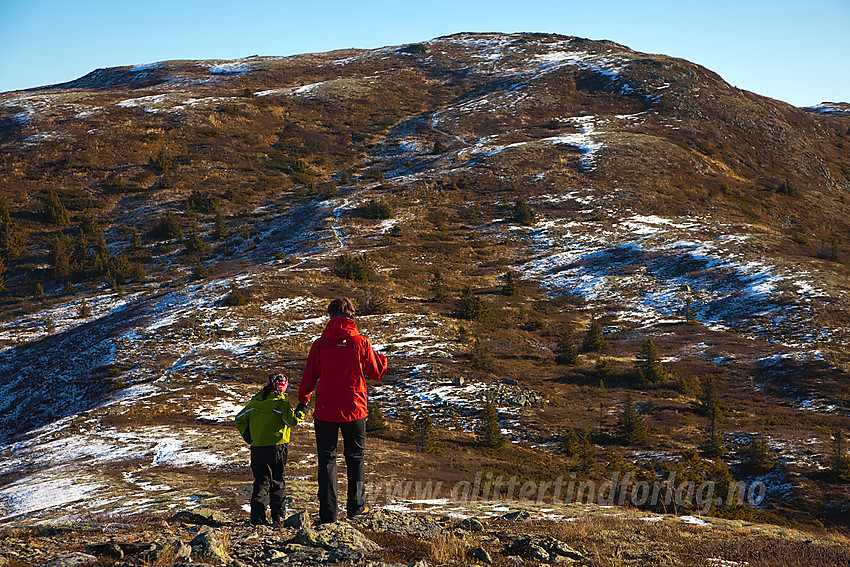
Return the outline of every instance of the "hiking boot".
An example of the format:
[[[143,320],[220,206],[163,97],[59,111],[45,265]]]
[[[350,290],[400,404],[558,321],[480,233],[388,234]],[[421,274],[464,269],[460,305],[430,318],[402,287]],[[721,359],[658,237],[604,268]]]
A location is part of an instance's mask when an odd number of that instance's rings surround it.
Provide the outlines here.
[[[270,524],[266,518],[251,518],[250,523],[255,526],[270,526],[273,524]]]
[[[366,514],[371,511],[371,508],[368,504],[363,506],[360,510],[348,513],[347,516],[348,519],[352,519],[358,516]]]

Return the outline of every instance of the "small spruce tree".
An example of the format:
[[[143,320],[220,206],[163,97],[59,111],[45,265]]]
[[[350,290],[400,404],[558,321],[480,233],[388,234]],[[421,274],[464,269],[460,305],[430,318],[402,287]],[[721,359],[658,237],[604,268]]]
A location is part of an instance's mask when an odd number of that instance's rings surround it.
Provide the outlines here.
[[[447,302],[449,298],[441,271],[438,269],[434,269],[432,273],[432,278],[429,283],[429,286],[431,294],[431,302],[442,303]]]
[[[20,257],[24,252],[24,240],[20,230],[15,222],[9,220],[7,221],[0,221],[0,257],[8,261],[13,261]]]
[[[763,435],[754,435],[751,439],[744,454],[743,467],[748,473],[757,476],[763,475],[773,470],[777,463],[776,459]]]
[[[602,381],[611,378],[614,374],[614,369],[613,365],[609,359],[604,357],[598,357],[594,365],[594,370],[593,368],[594,375]]]
[[[470,356],[470,361],[473,368],[484,371],[492,371],[495,365],[495,362],[490,350],[481,344],[480,339],[476,338]]]
[[[358,314],[363,315],[376,315],[385,314],[390,312],[390,305],[388,300],[376,288],[372,288],[371,290],[365,293],[363,298],[359,301]]]
[[[217,213],[214,221],[212,235],[214,240],[219,241],[226,240],[230,236],[231,232],[229,227],[225,218],[221,213]]]
[[[56,280],[61,280],[66,278],[70,275],[72,267],[71,242],[69,238],[63,235],[60,235],[53,238],[49,243],[49,258],[50,270],[52,277]]]
[[[579,352],[574,340],[572,331],[569,328],[559,334],[559,339],[555,358],[557,365],[576,366],[579,362]]]
[[[365,283],[374,280],[377,275],[375,270],[370,261],[364,256],[359,256],[348,254],[343,254],[336,257],[334,262],[333,273],[339,277],[357,282]]]
[[[89,318],[92,314],[92,309],[84,298],[79,304],[77,308],[77,318]]]
[[[50,223],[57,226],[64,226],[68,225],[70,221],[68,212],[60,197],[54,189],[50,189],[44,197],[43,212],[45,220]]]
[[[848,456],[846,446],[846,437],[843,430],[839,429],[834,433],[834,452],[832,462],[830,469],[830,475],[835,482],[844,483],[850,483],[850,456]]]
[[[710,458],[719,458],[724,456],[727,452],[725,444],[722,426],[722,416],[719,410],[710,414],[708,427],[704,431],[705,436],[699,446],[701,454]]]
[[[465,286],[462,291],[461,296],[458,301],[456,310],[452,314],[457,318],[467,320],[484,321],[489,317],[490,309],[484,300],[474,294],[470,286]]]
[[[639,414],[631,392],[628,391],[623,410],[618,419],[617,426],[617,436],[619,441],[623,444],[629,446],[642,445],[646,445],[649,439],[649,432],[648,427],[643,417]]]
[[[240,306],[249,304],[247,295],[243,289],[239,287],[233,282],[230,287],[230,291],[223,301],[224,306]]]
[[[444,454],[439,445],[439,444],[433,420],[429,413],[423,412],[415,419],[416,435],[416,439],[415,443],[419,450],[426,453],[438,455]]]
[[[559,447],[562,453],[568,457],[577,457],[587,450],[587,448],[590,444],[590,433],[585,429],[568,426],[560,437],[559,443]]]
[[[414,417],[411,412],[407,411],[401,414],[401,422],[402,430],[400,440],[405,443],[412,444],[416,442],[417,436],[417,429]]]
[[[359,208],[360,214],[363,217],[369,219],[376,219],[383,220],[392,218],[393,214],[393,211],[390,205],[383,199],[372,199]]]
[[[47,297],[42,285],[43,284],[36,282],[33,293],[33,298],[37,301],[44,301]]]
[[[366,427],[367,432],[377,434],[385,432],[389,429],[389,427],[385,420],[382,409],[377,402],[370,402],[368,405],[368,409]]]
[[[4,197],[0,194],[0,224],[7,224],[11,222],[11,211],[8,203]]]
[[[484,405],[479,415],[479,424],[477,429],[478,441],[483,447],[499,450],[505,446],[506,440],[502,433],[498,418],[497,409],[493,403],[487,401]]]
[[[657,384],[663,381],[668,377],[663,367],[658,349],[652,339],[647,339],[643,344],[640,351],[636,357],[634,365],[634,370],[639,382],[645,384]]]
[[[209,247],[205,242],[195,227],[193,226],[187,235],[184,240],[184,252],[187,256],[196,257],[202,257],[209,253]]]
[[[502,295],[515,297],[521,294],[519,286],[518,278],[513,270],[509,270],[504,276],[504,284],[501,291]]]
[[[715,377],[710,375],[704,378],[702,382],[702,390],[699,403],[699,409],[702,414],[710,417],[717,414],[721,413],[722,409],[720,402],[720,396],[718,386]]]
[[[163,216],[156,220],[148,235],[158,241],[177,239],[182,239],[184,234],[177,217],[172,212],[167,212]]]
[[[602,352],[607,349],[608,345],[604,338],[602,327],[597,319],[592,319],[590,326],[584,337],[581,347],[581,352],[585,353],[592,352]]]
[[[513,210],[513,219],[514,221],[524,225],[530,225],[534,224],[536,217],[535,213],[532,210],[525,198],[519,197],[515,203]]]

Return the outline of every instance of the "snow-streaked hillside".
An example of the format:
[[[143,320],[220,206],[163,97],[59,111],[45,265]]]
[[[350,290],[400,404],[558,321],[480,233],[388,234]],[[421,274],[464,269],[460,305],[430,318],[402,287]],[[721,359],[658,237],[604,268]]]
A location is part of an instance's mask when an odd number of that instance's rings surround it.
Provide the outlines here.
[[[478,411],[486,400],[496,403],[503,432],[516,450],[557,467],[577,465],[562,453],[560,436],[570,425],[595,431],[599,471],[612,454],[657,473],[698,445],[707,423],[699,410],[702,380],[710,374],[723,383],[729,463],[737,476],[747,443],[763,432],[782,465],[764,476],[772,510],[792,505],[829,469],[832,429],[846,426],[850,403],[846,390],[850,308],[845,253],[847,171],[842,104],[799,110],[734,88],[706,69],[672,57],[642,54],[613,43],[537,34],[460,34],[414,45],[281,58],[255,57],[232,61],[172,62],[97,71],[66,85],[0,95],[0,145],[10,218],[26,232],[27,253],[7,263],[9,298],[0,331],[0,523],[62,521],[93,514],[138,514],[210,504],[237,510],[245,503],[248,452],[229,422],[269,372],[281,370],[298,380],[310,343],[322,332],[328,300],[340,294],[389,300],[384,313],[357,317],[360,328],[390,360],[389,376],[370,390],[398,431],[402,414],[426,412],[434,417],[450,455],[424,455],[396,440],[374,439],[372,480],[460,474],[482,466],[517,467],[474,447]],[[52,245],[60,235],[75,239],[89,216],[102,224],[109,253],[144,264],[145,281],[54,277]],[[611,351],[583,354],[577,369],[555,365],[560,333],[570,327],[579,340],[592,319],[602,320]],[[620,447],[611,440],[627,392],[635,392],[654,437],[650,447]],[[309,422],[295,433],[289,468],[295,500],[309,503],[315,486]],[[629,377],[644,339],[654,338],[679,385],[640,386]],[[65,227],[47,224],[38,204],[50,182],[66,191],[71,220]],[[188,237],[158,238],[151,227],[168,211],[207,247],[194,257],[186,251]],[[452,312],[465,285],[492,307],[491,320],[466,322]],[[342,254],[364,255],[376,270],[370,281],[352,281],[332,272]],[[522,292],[506,298],[500,289],[509,270],[521,280]],[[517,202],[526,200],[536,217],[525,224],[512,218]],[[443,275],[450,298],[433,301],[434,270]],[[390,208],[389,218],[371,219],[363,210],[379,200]],[[249,294],[248,305],[228,306],[224,300],[235,287]],[[207,209],[189,204],[198,195],[211,197]],[[47,297],[33,298],[33,284],[43,285]],[[494,360],[476,361],[481,345]]]

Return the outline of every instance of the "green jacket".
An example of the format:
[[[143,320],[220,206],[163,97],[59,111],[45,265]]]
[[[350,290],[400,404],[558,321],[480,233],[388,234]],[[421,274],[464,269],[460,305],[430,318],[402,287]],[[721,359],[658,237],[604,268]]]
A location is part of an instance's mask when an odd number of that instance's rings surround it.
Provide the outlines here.
[[[254,395],[248,404],[236,416],[235,423],[244,440],[254,446],[270,446],[289,443],[290,439],[290,430],[304,418],[304,412],[295,413],[283,394],[275,392],[271,393],[265,400],[261,400],[262,392]]]

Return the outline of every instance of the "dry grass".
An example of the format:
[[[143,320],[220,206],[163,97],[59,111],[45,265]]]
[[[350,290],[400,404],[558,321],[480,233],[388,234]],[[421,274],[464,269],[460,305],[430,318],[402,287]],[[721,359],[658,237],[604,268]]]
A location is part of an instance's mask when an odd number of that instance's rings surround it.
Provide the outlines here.
[[[464,539],[453,534],[447,533],[441,533],[430,544],[430,550],[429,559],[437,564],[441,564],[464,561],[466,558],[466,552],[468,545]]]

